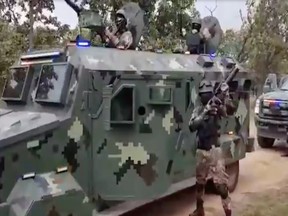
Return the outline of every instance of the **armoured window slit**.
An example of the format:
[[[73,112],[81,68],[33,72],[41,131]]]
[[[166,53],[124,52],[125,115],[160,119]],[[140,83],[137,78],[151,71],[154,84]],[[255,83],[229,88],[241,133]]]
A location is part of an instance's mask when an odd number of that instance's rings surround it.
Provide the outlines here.
[[[149,86],[148,89],[149,93],[148,91],[149,98],[148,102],[149,104],[162,105],[171,105],[173,102],[173,88],[170,86]]]
[[[247,78],[244,82],[243,86],[243,90],[245,91],[249,91],[250,90],[252,85],[252,81],[248,79]]]
[[[113,97],[111,99],[110,119],[110,123],[115,124],[133,124],[135,120],[135,90],[134,86],[125,85],[121,87],[120,87],[119,91],[115,93]]]

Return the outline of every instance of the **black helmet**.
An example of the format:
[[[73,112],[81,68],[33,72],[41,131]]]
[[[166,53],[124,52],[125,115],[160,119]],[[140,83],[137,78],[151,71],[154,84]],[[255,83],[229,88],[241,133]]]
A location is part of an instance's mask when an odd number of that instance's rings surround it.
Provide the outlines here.
[[[207,80],[202,80],[200,83],[199,90],[199,94],[201,103],[204,105],[206,105],[213,96],[213,86],[211,82]]]
[[[192,22],[192,29],[197,29],[199,32],[201,28],[201,19],[193,19]]]

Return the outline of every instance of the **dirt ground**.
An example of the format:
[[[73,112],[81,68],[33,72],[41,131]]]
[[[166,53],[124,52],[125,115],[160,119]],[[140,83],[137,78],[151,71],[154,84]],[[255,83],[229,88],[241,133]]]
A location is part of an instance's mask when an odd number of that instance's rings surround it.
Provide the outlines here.
[[[286,193],[286,200],[288,200],[288,173],[286,170],[288,166],[288,158],[281,156],[286,149],[284,146],[278,146],[271,150],[258,149],[254,152],[249,154],[245,159],[241,161],[239,181],[237,188],[231,195],[232,199],[232,206],[237,215],[246,216],[264,216],[264,214],[256,213],[267,206],[267,203],[271,202],[271,206],[275,205],[273,201],[283,195],[284,190]],[[176,194],[141,208],[126,215],[127,216],[188,216],[195,207],[195,188],[189,188]],[[224,215],[222,210],[220,197],[215,195],[205,194],[205,206],[206,216],[219,216]],[[278,216],[287,216],[287,212],[286,214],[278,214]],[[261,203],[261,199],[265,200],[265,204]],[[281,199],[280,203],[284,202],[285,199]],[[265,216],[272,215],[266,213]],[[269,209],[271,211],[270,206]]]
[[[273,149],[264,150],[257,147],[255,152],[247,154],[247,157],[240,162],[240,173],[238,186],[235,191],[231,194],[232,200],[232,207],[235,213],[240,216],[288,216],[288,207],[287,203],[288,197],[288,172],[286,171],[288,166],[288,158],[281,156],[288,151],[288,148],[282,143],[278,143]],[[134,211],[125,216],[187,216],[195,209],[195,188],[190,188],[185,190]],[[206,216],[220,216],[224,215],[221,205],[220,197],[208,194],[210,195],[205,195],[205,206]],[[252,125],[252,130],[255,134],[255,130]],[[278,214],[274,212],[279,211]]]

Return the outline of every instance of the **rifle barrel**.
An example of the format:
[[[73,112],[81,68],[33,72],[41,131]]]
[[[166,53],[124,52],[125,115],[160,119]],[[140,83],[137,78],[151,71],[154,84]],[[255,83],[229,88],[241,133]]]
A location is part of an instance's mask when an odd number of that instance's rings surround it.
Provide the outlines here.
[[[232,81],[239,71],[239,68],[236,66],[235,65],[227,77],[221,82],[219,84],[215,90],[215,93],[217,93],[221,87],[221,84],[225,83],[227,84],[231,81]]]

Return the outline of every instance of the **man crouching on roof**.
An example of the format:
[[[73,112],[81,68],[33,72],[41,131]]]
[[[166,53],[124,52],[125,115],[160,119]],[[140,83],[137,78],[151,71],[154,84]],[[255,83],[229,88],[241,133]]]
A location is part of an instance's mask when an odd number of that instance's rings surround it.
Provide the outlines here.
[[[116,25],[116,29],[114,30],[109,30],[112,28],[106,28],[105,31],[106,41],[108,45],[108,47],[112,48],[116,48],[125,50],[130,49],[131,46],[133,42],[133,38],[132,33],[128,30],[127,25],[127,20],[123,14],[121,13],[117,13],[116,16],[115,23]]]

